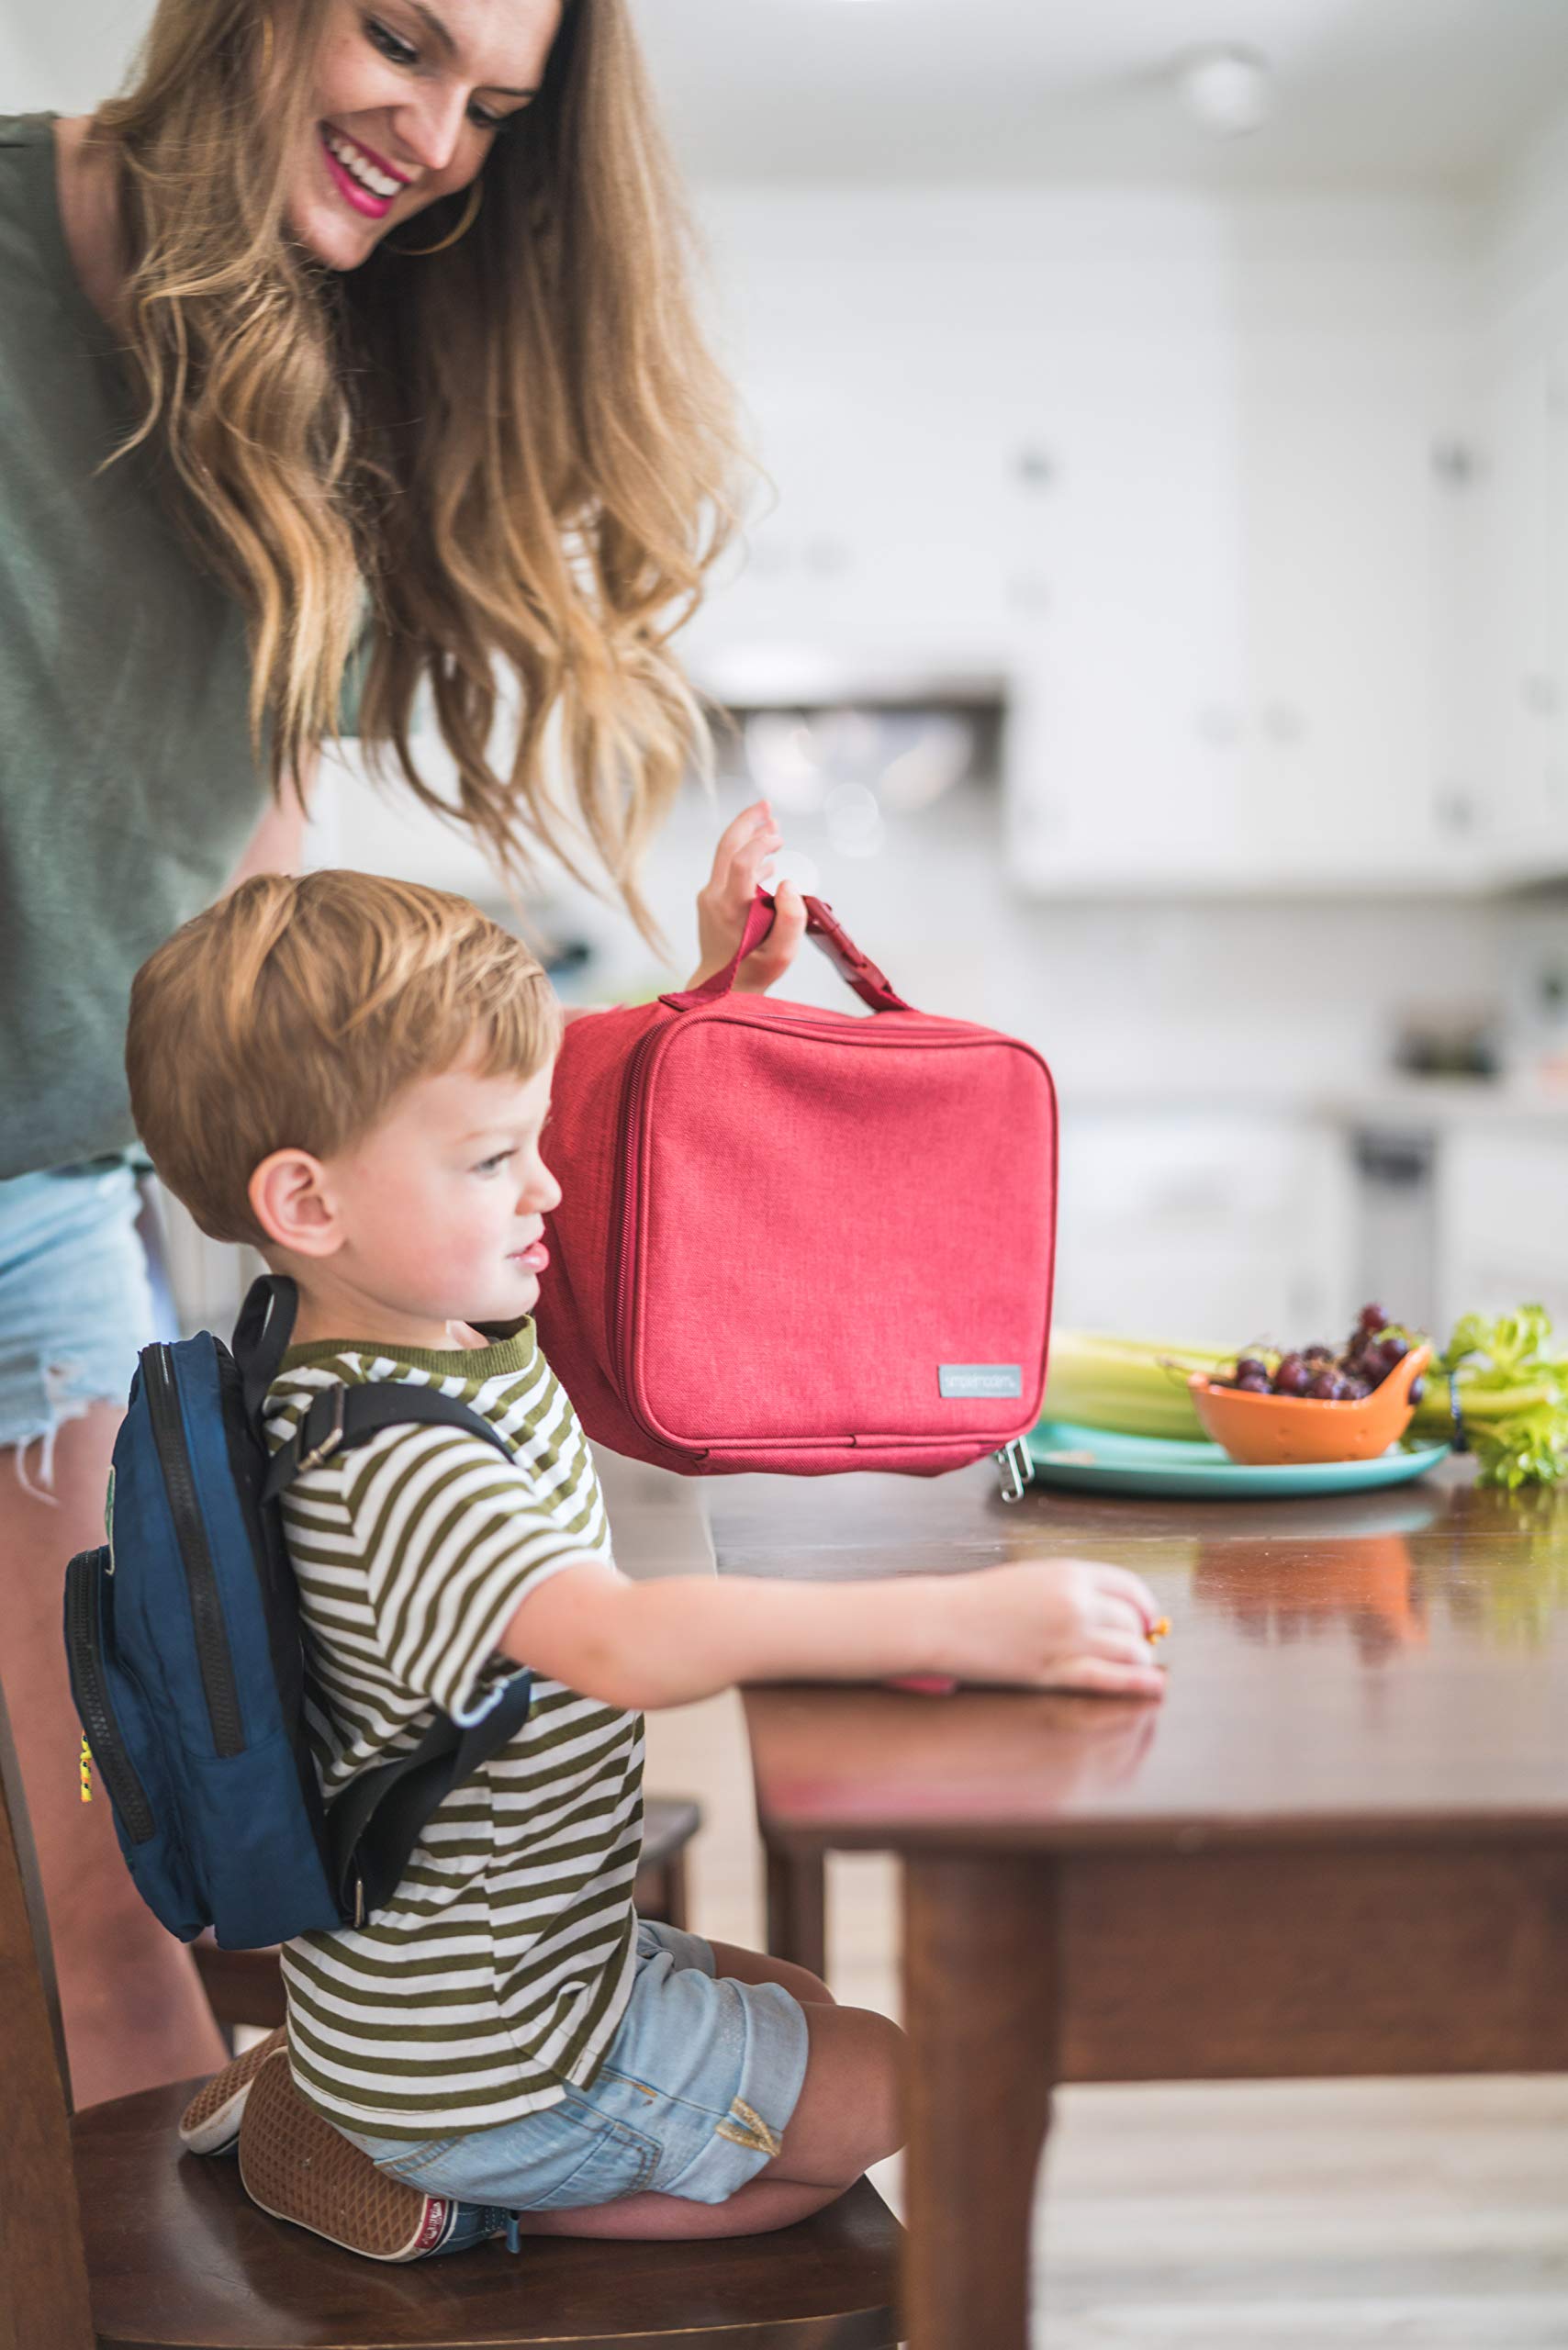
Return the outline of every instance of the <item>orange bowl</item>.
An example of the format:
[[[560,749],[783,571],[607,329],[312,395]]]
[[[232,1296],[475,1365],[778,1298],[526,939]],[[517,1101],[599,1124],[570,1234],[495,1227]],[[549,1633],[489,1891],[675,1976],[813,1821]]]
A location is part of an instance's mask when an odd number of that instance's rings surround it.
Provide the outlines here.
[[[1303,1464],[1369,1460],[1381,1456],[1402,1436],[1413,1414],[1408,1391],[1431,1357],[1429,1346],[1415,1347],[1365,1399],[1339,1403],[1240,1391],[1219,1384],[1199,1373],[1187,1381],[1195,1411],[1207,1434],[1237,1461],[1255,1465]]]

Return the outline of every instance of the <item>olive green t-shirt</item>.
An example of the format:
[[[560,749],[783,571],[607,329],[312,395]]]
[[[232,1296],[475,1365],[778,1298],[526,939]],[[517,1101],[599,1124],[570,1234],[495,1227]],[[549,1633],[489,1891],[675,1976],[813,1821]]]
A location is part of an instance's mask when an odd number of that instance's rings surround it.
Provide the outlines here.
[[[495,2127],[552,2106],[595,2077],[629,1997],[636,1959],[633,1894],[641,1845],[644,1720],[535,1673],[527,1723],[444,1800],[426,1824],[396,1889],[366,1926],[303,1934],[283,1948],[291,2064],[301,2094],[330,2121],[372,2134],[413,2140]],[[312,1747],[328,1800],[424,1735],[438,1707],[465,1727],[479,1719],[518,1665],[499,1646],[522,1600],[578,1559],[613,1560],[610,1533],[590,1446],[526,1318],[516,1335],[481,1348],[430,1351],[375,1340],[330,1339],[290,1348],[265,1401],[267,1445],[281,1447],[324,1389],[376,1381],[434,1387],[467,1404],[504,1435],[511,1459],[463,1428],[398,1424],[297,1477],[283,1499],[285,1531],[298,1585],[310,1691],[307,1709]]]
[[[129,982],[145,956],[225,887],[266,804],[248,739],[249,663],[241,606],[198,567],[156,490],[151,461],[140,451],[94,476],[136,414],[106,328],[88,301],[69,257],[58,204],[51,117],[0,117],[0,1179],[117,1149],[133,1139],[122,1058]]]

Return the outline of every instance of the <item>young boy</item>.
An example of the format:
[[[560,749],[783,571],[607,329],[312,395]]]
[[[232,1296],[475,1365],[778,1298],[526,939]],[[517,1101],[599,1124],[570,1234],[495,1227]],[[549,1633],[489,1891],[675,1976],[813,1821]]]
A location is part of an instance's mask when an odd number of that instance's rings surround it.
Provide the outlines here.
[[[431,1818],[390,1904],[361,1928],[307,1934],[285,1947],[287,2055],[263,2043],[202,2092],[181,2134],[200,2151],[239,2141],[246,2184],[267,2209],[384,2259],[459,2248],[503,2228],[616,2237],[712,2236],[774,2229],[807,2216],[899,2145],[900,2033],[879,2014],[843,2008],[803,1969],[637,1919],[631,1901],[641,1837],[642,1713],[757,1679],[951,1673],[970,1681],[1158,1695],[1148,1586],[1122,1569],[1059,1559],[857,1585],[684,1577],[635,1584],[619,1575],[588,1443],[535,1343],[530,1311],[549,1271],[543,1221],[562,1196],[543,1154],[561,1013],[535,959],[464,900],[405,883],[331,871],[252,879],[179,932],[146,963],[134,986],[127,1058],[137,1124],[164,1181],[213,1237],[252,1243],[299,1287],[298,1322],[264,1410],[268,1443],[283,1444],[323,1386],[375,1380],[440,1385],[503,1431],[512,1458],[459,1428],[406,1424],[305,1470],[284,1501],[314,1685],[310,1729],[327,1800],[427,1729],[434,1707],[470,1723],[524,1664],[535,1678],[525,1726]]]

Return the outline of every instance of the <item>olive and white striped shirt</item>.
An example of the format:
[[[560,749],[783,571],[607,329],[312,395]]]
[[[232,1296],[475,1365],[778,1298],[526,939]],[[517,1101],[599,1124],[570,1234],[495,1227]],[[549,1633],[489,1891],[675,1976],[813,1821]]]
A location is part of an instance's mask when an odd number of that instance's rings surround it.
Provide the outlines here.
[[[642,1833],[643,1720],[538,1676],[527,1724],[432,1815],[389,1905],[366,1928],[305,1934],[284,1947],[291,2062],[301,2092],[329,2119],[375,2135],[416,2139],[494,2126],[550,2105],[592,2078],[627,2001],[635,1960],[632,1892]],[[323,1385],[387,1380],[432,1384],[473,1406],[508,1438],[512,1461],[478,1436],[440,1426],[394,1427],[306,1472],[285,1495],[285,1529],[300,1591],[312,1695],[307,1709],[312,1743],[328,1803],[360,1773],[419,1742],[439,1707],[462,1723],[478,1718],[517,1668],[497,1647],[521,1599],[576,1558],[611,1556],[607,1517],[586,1435],[537,1346],[531,1320],[514,1337],[473,1351],[430,1351],[337,1340],[290,1348],[268,1396],[265,1432],[274,1449],[288,1438]]]

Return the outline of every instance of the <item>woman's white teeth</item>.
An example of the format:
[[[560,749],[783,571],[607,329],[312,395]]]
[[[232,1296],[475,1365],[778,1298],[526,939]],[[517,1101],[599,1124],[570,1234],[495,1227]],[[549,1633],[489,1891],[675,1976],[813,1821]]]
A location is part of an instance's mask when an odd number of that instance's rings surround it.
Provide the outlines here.
[[[403,183],[380,171],[349,140],[334,129],[326,131],[326,143],[345,169],[370,192],[384,199],[395,196]]]

